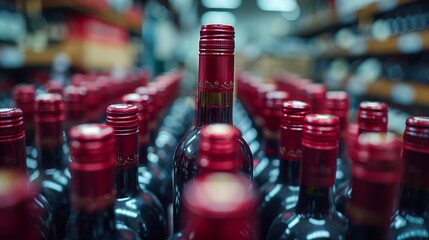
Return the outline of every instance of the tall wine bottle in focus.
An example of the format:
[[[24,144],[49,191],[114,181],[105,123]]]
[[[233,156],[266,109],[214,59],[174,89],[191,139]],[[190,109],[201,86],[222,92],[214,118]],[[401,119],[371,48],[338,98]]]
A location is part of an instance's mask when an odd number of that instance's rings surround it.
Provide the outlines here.
[[[334,115],[338,117],[340,121],[340,135],[339,148],[337,160],[337,167],[336,180],[335,184],[336,190],[343,187],[348,183],[350,176],[350,171],[351,165],[348,161],[344,154],[346,141],[345,140],[346,131],[348,126],[348,118],[349,102],[349,98],[347,93],[342,91],[329,91],[326,93],[325,104],[325,112],[329,114]]]
[[[26,160],[25,133],[24,129],[23,114],[19,108],[0,108],[0,169],[5,169],[19,172],[27,177]],[[32,207],[31,215],[34,216],[35,224],[40,231],[42,237],[46,239],[53,239],[54,230],[53,225],[53,213],[45,197],[38,191],[34,192],[33,201],[29,201]],[[33,184],[37,185],[40,183],[36,180]],[[40,174],[37,170],[33,175]]]
[[[26,174],[21,171],[13,170],[4,170],[0,170],[0,181],[1,185],[0,192],[0,239],[15,240],[40,240],[47,239],[38,228],[39,226],[34,222],[35,218],[33,206],[33,197],[31,191],[30,191]]]
[[[174,227],[175,232],[179,231],[182,227],[180,223],[180,213],[182,206],[181,202],[183,191],[185,184],[195,177],[198,173],[198,165],[196,160],[199,150],[199,144],[201,127],[208,124],[217,123],[223,123],[232,124],[232,111],[234,80],[234,27],[225,25],[205,25],[201,27],[200,34],[198,84],[198,99],[196,125],[194,129],[183,138],[176,149],[173,161],[173,205]],[[241,151],[241,157],[240,170],[251,177],[253,172],[252,154],[246,142],[240,137],[239,139]]]
[[[289,96],[287,92],[281,91],[271,91],[266,94],[266,100],[264,108],[264,127],[263,131],[264,139],[264,151],[265,155],[254,168],[254,175],[255,181],[258,186],[262,186],[265,184],[272,184],[277,179],[279,172],[279,162],[280,125],[282,113],[282,107],[284,102],[287,101]]]
[[[333,187],[335,179],[336,167],[336,161],[339,138],[339,122],[338,117],[332,115],[316,114],[310,114],[305,117],[302,138],[303,153],[301,166],[300,187],[298,201],[294,212],[285,212],[278,216],[271,226],[268,235],[267,239],[271,240],[278,239],[294,239],[298,240],[311,239],[344,239],[346,232],[346,221],[344,217],[335,210],[335,206],[333,200]]]
[[[358,125],[358,132],[355,138],[358,138],[360,134],[370,132],[387,132],[387,116],[388,108],[387,104],[380,102],[374,102],[364,101],[366,102],[361,102],[359,106],[357,123]],[[335,203],[337,210],[343,214],[346,213],[345,209],[348,202],[350,198],[352,190],[352,185],[351,182],[338,190],[335,195]],[[357,156],[354,149],[350,148],[348,150],[352,159],[352,165]],[[348,139],[353,144],[357,144],[357,139]],[[356,146],[353,147],[356,148]]]
[[[264,185],[267,187],[261,189],[262,194],[260,204],[261,228],[261,237],[265,239],[270,226],[277,216],[283,212],[293,210],[297,204],[299,189],[299,176],[302,157],[302,133],[304,122],[304,118],[310,111],[310,105],[300,101],[288,101],[283,103],[283,107],[280,126],[280,159],[279,174],[275,182],[270,185]]]
[[[126,240],[139,239],[136,233],[131,230],[122,222],[116,221],[114,206],[115,200],[115,192],[114,185],[115,179],[114,172],[115,150],[115,140],[113,128],[100,124],[84,124],[73,127],[69,132],[70,140],[69,142],[71,163],[69,168],[72,176],[71,187],[71,202],[72,210],[67,225],[67,240],[89,240],[94,239],[119,240]]]
[[[429,169],[427,167],[429,160],[429,117],[409,117],[406,122],[404,133],[402,157],[405,165],[405,169],[404,180],[402,186],[402,190],[399,201],[399,207],[391,224],[392,236],[393,239],[427,239],[429,236],[429,205],[427,200],[429,196],[426,190],[428,186]]]
[[[165,214],[162,206],[158,199],[148,189],[141,190],[138,180],[139,175],[138,170],[139,157],[138,146],[139,133],[138,108],[135,106],[127,104],[112,104],[107,107],[106,114],[106,124],[113,128],[116,141],[115,176],[116,195],[115,210],[116,216],[118,220],[123,222],[139,234],[142,239],[166,239],[166,223]]]
[[[389,239],[389,226],[396,204],[399,192],[399,188],[403,173],[403,166],[400,155],[401,151],[401,144],[393,133],[365,133],[359,136],[358,141],[357,157],[352,166],[352,189],[351,198],[347,205],[346,211],[349,221],[346,240],[365,240],[370,239],[385,240]]]
[[[130,93],[122,97],[122,101],[123,103],[135,105],[138,109],[138,129],[139,127],[138,136],[138,149],[139,157],[138,162],[139,182],[142,189],[147,189],[156,195],[161,202],[164,208],[164,211],[167,211],[168,205],[171,204],[172,193],[171,180],[171,175],[164,170],[159,162],[148,162],[148,149],[150,141],[150,135],[149,126],[150,118],[149,109],[150,107],[149,96],[135,93]]]
[[[185,188],[183,201],[185,226],[183,230],[172,238],[176,240],[215,240],[219,239],[226,240],[254,240],[258,239],[257,217],[256,208],[258,195],[253,190],[248,188],[252,183],[250,179],[241,175],[224,172],[217,172],[208,174],[191,181]]]
[[[36,137],[37,160],[40,166],[40,171],[42,183],[42,187],[41,192],[47,199],[54,212],[54,220],[57,238],[63,239],[65,235],[65,229],[70,210],[69,187],[69,178],[64,172],[63,135],[64,105],[62,97],[57,94],[40,94],[36,99],[35,125]]]

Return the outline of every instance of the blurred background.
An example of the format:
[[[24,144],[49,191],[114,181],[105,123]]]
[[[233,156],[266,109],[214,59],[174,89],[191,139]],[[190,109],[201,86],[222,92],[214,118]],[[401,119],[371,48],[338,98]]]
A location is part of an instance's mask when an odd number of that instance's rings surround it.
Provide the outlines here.
[[[383,100],[391,106],[389,125],[392,130],[403,132],[405,118],[410,115],[427,115],[429,111],[429,53],[429,5],[423,0],[200,0],[0,0],[0,105],[10,106],[12,87],[19,83],[31,83],[41,85],[49,81],[58,81],[64,85],[69,83],[72,75],[78,73],[102,72],[118,78],[137,68],[147,68],[153,77],[175,68],[183,68],[185,75],[182,85],[182,94],[194,94],[198,64],[198,39],[200,24],[221,23],[233,25],[236,30],[236,70],[243,70],[260,77],[261,81],[272,82],[274,74],[282,71],[326,84],[329,90],[347,90],[351,96],[353,108],[362,100]]]

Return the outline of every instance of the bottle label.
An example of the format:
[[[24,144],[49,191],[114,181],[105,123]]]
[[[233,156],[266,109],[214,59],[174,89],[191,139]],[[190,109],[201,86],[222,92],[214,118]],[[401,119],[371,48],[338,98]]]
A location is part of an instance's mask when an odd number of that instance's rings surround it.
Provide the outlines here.
[[[203,92],[233,92],[234,86],[234,55],[200,55],[199,60],[198,90],[198,91]]]
[[[337,148],[327,150],[315,149],[303,146],[303,152],[301,170],[301,184],[310,187],[323,188],[327,188],[332,187],[335,181],[336,171],[336,166]]]
[[[297,161],[301,161],[302,159],[302,152],[303,154],[301,141],[302,137],[302,129],[281,129],[280,148],[280,159],[282,160]]]

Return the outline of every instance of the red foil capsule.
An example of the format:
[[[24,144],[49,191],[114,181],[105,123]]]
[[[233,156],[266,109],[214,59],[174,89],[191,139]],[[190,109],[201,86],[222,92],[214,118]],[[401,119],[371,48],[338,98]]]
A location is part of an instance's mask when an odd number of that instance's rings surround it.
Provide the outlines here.
[[[266,95],[265,110],[264,114],[265,124],[265,128],[271,130],[269,131],[278,132],[280,129],[280,120],[282,116],[282,111],[283,103],[288,100],[289,96],[288,92],[282,91],[271,91],[273,92],[268,92]]]
[[[394,211],[399,191],[399,187],[403,174],[403,162],[400,157],[401,151],[401,143],[393,133],[364,133],[359,136],[358,143],[357,158],[353,165],[352,172],[352,189],[351,198],[347,210],[347,214],[353,224],[358,225],[375,226],[382,227],[387,229]]]
[[[73,127],[69,132],[70,139],[69,144],[71,162],[69,166],[72,178],[71,187],[71,201],[74,208],[90,212],[105,209],[105,207],[111,205],[115,199],[114,182],[114,162],[116,157],[115,150],[115,141],[114,130],[109,126],[101,124],[84,124]]]
[[[359,129],[359,134],[366,132],[387,132],[387,124],[388,120],[387,116],[388,110],[388,105],[384,103],[380,102],[375,102],[365,101],[360,103],[359,107],[357,120]]]
[[[18,168],[24,171],[26,171],[25,136],[23,117],[22,111],[18,108],[0,108],[0,168]]]
[[[64,86],[58,81],[49,81],[45,86],[46,89],[48,93],[55,93],[60,95],[63,96],[64,92]]]
[[[234,38],[235,32],[232,26],[216,24],[209,25],[203,25],[200,30],[199,55],[198,90],[201,92],[233,92],[234,86],[234,46],[235,48]]]
[[[311,83],[312,84],[307,84],[305,87],[306,96],[308,101],[312,107],[311,112],[314,113],[324,113],[325,111],[325,104],[326,88],[323,84]]]
[[[281,130],[280,147],[280,159],[284,160],[295,161],[302,161],[302,146],[301,142],[302,134],[304,123],[304,117],[310,113],[310,105],[304,102],[298,101],[288,101],[283,103],[281,122],[280,126]]]
[[[339,117],[340,121],[340,132],[343,133],[346,129],[347,128],[349,104],[349,98],[347,93],[343,91],[327,91],[326,96],[325,105],[326,113]]]
[[[266,96],[268,92],[275,91],[275,86],[273,85],[265,84],[261,84],[257,89],[256,101],[255,104],[256,114],[254,117],[255,123],[257,126],[262,128],[264,125],[264,112],[265,108]]]
[[[131,94],[124,95],[122,98],[122,102],[128,104],[134,105],[137,106],[138,110],[138,114],[139,134],[139,145],[142,146],[147,146],[149,142],[150,138],[149,123],[148,125],[150,116],[148,109],[150,104],[148,95],[140,95],[135,93],[131,93]]]
[[[347,156],[350,160],[355,161],[356,157],[357,142],[358,136],[358,129],[359,131],[358,125],[357,123],[353,123],[348,125],[346,134],[347,154]]]
[[[15,103],[15,107],[20,108],[23,112],[25,131],[31,130],[30,131],[34,130],[34,124],[35,102],[35,88],[33,85],[25,84],[21,84],[23,85],[18,85],[14,88],[13,93],[13,98]]]
[[[52,94],[48,93],[39,95],[36,99],[36,112],[35,117],[36,129],[36,147],[39,149],[50,149],[58,147],[63,144],[63,134],[64,108],[64,103],[61,95],[57,94]]]
[[[185,223],[187,223],[186,227],[183,232],[185,239],[192,236],[192,239],[198,240],[207,239],[242,240],[257,239],[258,234],[257,223],[257,216],[256,212],[258,199],[257,195],[248,187],[252,184],[249,179],[243,176],[227,173],[213,173],[196,179],[187,184],[184,193]]]
[[[29,189],[26,173],[9,170],[4,170],[0,170],[0,181],[1,185],[0,192],[0,239],[21,239],[40,240],[43,238],[35,225],[34,219],[34,210],[32,206],[34,200]]]
[[[158,110],[157,110],[160,106],[159,99],[157,99],[157,92],[156,88],[152,87],[138,87],[135,91],[136,93],[141,95],[142,96],[147,96],[148,100],[147,108],[146,108],[149,115],[148,131],[151,132],[156,128],[157,122],[157,114]]]
[[[339,120],[336,116],[325,114],[310,114],[304,117],[304,124],[302,140],[303,152],[301,171],[301,184],[308,187],[310,186],[318,188],[329,188],[334,184],[336,171],[336,159],[339,141]]]
[[[417,189],[429,189],[429,183],[428,176],[429,170],[429,117],[409,117],[406,122],[406,125],[403,136],[403,148],[402,157],[406,164],[405,166],[404,185]]]
[[[217,172],[221,171],[224,172],[237,172],[241,161],[239,157],[240,146],[238,140],[240,133],[238,129],[231,125],[225,124],[212,124],[203,127],[201,131],[201,137],[199,145],[200,149],[200,153],[198,159],[198,163],[201,167],[201,171],[204,173]]]
[[[66,128],[69,129],[73,126],[78,125],[84,122],[86,118],[85,119],[86,107],[86,89],[81,87],[71,86],[67,86],[64,90],[64,100],[65,110]]]
[[[138,109],[136,106],[128,104],[114,104],[107,107],[106,114],[106,125],[111,126],[114,130],[114,134],[116,138],[116,153],[115,166],[118,168],[127,168],[137,166],[139,157],[138,152],[138,134],[139,130]]]

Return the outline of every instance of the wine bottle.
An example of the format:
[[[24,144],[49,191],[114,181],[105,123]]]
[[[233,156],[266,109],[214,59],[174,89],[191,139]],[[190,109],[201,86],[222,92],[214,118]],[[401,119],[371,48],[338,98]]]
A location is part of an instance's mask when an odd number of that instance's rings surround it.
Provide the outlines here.
[[[114,172],[115,150],[115,142],[114,131],[111,127],[101,124],[85,124],[76,126],[71,129],[69,134],[70,138],[69,145],[71,162],[69,166],[72,178],[71,185],[71,205],[72,209],[70,215],[67,225],[67,240],[105,239],[112,240],[124,240],[139,239],[136,233],[128,228],[123,222],[116,221],[115,210],[114,206],[115,200],[115,191],[114,187],[115,179]]]
[[[335,210],[333,199],[333,187],[335,179],[336,165],[336,158],[338,149],[339,135],[339,121],[338,117],[332,115],[318,114],[310,114],[305,117],[302,138],[303,153],[301,166],[300,179],[300,187],[298,201],[294,212],[284,212],[279,215],[273,223],[270,228],[267,239],[295,239],[299,240],[304,239],[344,239],[346,232],[346,221],[344,217]]]
[[[310,105],[300,101],[288,101],[283,103],[283,107],[280,126],[280,159],[279,174],[276,180],[273,184],[264,186],[261,190],[260,214],[261,220],[261,238],[265,239],[268,233],[269,228],[277,216],[283,212],[288,211],[292,211],[295,207],[298,199],[299,187],[299,176],[302,157],[302,147],[301,143],[304,118],[310,111]]]
[[[66,224],[69,214],[70,205],[69,196],[69,177],[65,174],[64,169],[63,136],[64,106],[63,100],[61,96],[57,94],[42,94],[36,97],[35,118],[36,147],[37,151],[37,160],[40,166],[40,171],[42,183],[42,187],[41,191],[48,201],[53,210],[55,227],[56,233],[56,237],[63,239],[65,235],[65,230]]]
[[[84,123],[86,120],[86,106],[85,102],[86,92],[85,88],[81,87],[78,87],[70,85],[64,89],[65,121],[65,127],[67,134],[71,127]]]
[[[360,134],[370,132],[387,132],[387,114],[388,108],[387,104],[380,102],[373,102],[365,101],[360,103],[358,113],[358,117],[357,121],[358,127],[358,131],[356,136],[359,137]],[[351,196],[352,189],[350,181],[347,185],[339,189],[336,193],[335,198],[335,202],[337,210],[343,214],[346,214],[345,208]],[[351,148],[347,151],[351,151],[350,155],[352,158],[352,164],[357,156],[356,150]],[[352,139],[348,141],[353,144],[357,144],[357,139]]]
[[[25,176],[27,176],[26,159],[25,135],[23,117],[22,111],[18,108],[0,108],[0,169],[11,170],[17,172],[19,172]],[[53,239],[54,230],[53,227],[53,215],[52,210],[47,201],[46,198],[37,191],[34,194],[33,201],[31,201],[32,210],[31,212],[36,221],[35,223],[43,237],[47,239]],[[34,171],[29,175],[33,178],[33,182],[38,183],[37,175],[39,174],[39,171]],[[25,178],[27,182],[27,177],[25,177]]]
[[[148,189],[141,190],[138,179],[139,175],[138,167],[139,159],[138,143],[139,137],[139,130],[138,109],[136,106],[127,104],[114,104],[107,107],[106,114],[106,125],[113,128],[116,141],[116,146],[115,171],[116,179],[115,184],[117,193],[116,194],[115,212],[118,220],[123,222],[137,233],[143,239],[166,239],[166,223],[164,211],[162,206],[158,199]]]
[[[27,153],[35,158],[35,154],[32,154],[34,149],[35,133],[34,119],[35,109],[35,86],[28,84],[23,84],[15,86],[13,90],[13,99],[15,103],[15,107],[19,108],[22,110],[24,118],[24,123],[26,139]]]
[[[181,229],[180,219],[181,201],[184,185],[198,174],[198,165],[196,160],[199,150],[198,146],[200,138],[201,126],[214,123],[223,123],[232,124],[232,109],[234,81],[234,30],[232,26],[222,25],[205,25],[201,27],[200,34],[200,44],[198,82],[198,98],[197,115],[195,128],[184,137],[179,144],[176,149],[173,160],[173,205],[174,227],[175,233]],[[246,142],[240,137],[241,160],[240,169],[251,177],[253,171],[252,154]]]
[[[248,187],[253,184],[247,176],[225,172],[217,172],[198,177],[198,178],[189,182],[186,186],[184,192],[183,204],[184,208],[184,218],[185,228],[179,233],[175,235],[172,239],[191,240],[213,240],[217,239],[230,240],[254,240],[258,239],[257,217],[256,211],[257,201],[257,193]]]
[[[157,158],[157,156],[152,156],[158,160],[156,161],[148,161],[148,155],[149,157],[148,149],[150,141],[150,132],[148,127],[150,114],[148,110],[150,104],[148,95],[141,95],[134,93],[133,93],[122,96],[122,103],[131,104],[137,106],[139,112],[138,117],[139,130],[138,133],[138,148],[139,158],[138,160],[139,182],[142,189],[147,189],[151,192],[154,193],[161,202],[166,212],[168,206],[172,201],[172,196],[171,175],[166,171],[171,170],[171,162],[163,162],[161,158]]]
[[[345,136],[348,123],[349,98],[347,93],[343,91],[329,91],[326,93],[325,106],[325,112],[332,115],[339,117],[340,121],[340,138],[338,155],[337,160],[337,171],[336,175],[335,188],[338,189],[344,187],[348,183],[350,176],[350,170],[351,166],[347,158],[344,157],[345,145]]]
[[[1,187],[0,196],[0,239],[15,240],[37,240],[50,239],[40,231],[43,229],[39,229],[37,212],[33,211],[34,200],[28,184],[28,180],[26,175],[24,172],[17,170],[12,170],[0,169],[0,176]]]
[[[406,122],[406,126],[404,132],[402,158],[405,164],[404,179],[399,200],[399,206],[391,224],[392,239],[426,239],[429,235],[429,221],[428,216],[429,206],[427,202],[428,196],[427,192],[425,191],[427,183],[426,178],[428,175],[426,165],[429,158],[429,150],[428,146],[429,140],[429,117],[409,117]]]
[[[279,163],[279,157],[280,129],[280,124],[282,113],[282,107],[284,102],[287,101],[289,96],[287,92],[281,91],[273,91],[266,94],[266,98],[264,116],[264,149],[265,157],[261,158],[257,165],[255,166],[254,171],[254,177],[255,181],[258,186],[262,186],[265,184],[272,184],[278,176],[279,170],[278,171]]]
[[[325,113],[326,88],[323,84],[315,83],[310,83],[305,86],[305,93],[307,100],[307,101],[311,106],[311,113]]]
[[[403,174],[403,164],[400,157],[401,148],[401,144],[393,133],[381,133],[374,132],[361,134],[358,139],[357,157],[352,166],[352,188],[351,197],[347,206],[346,210],[349,221],[346,239],[351,240],[377,239],[384,240],[389,239],[389,228],[390,220],[393,215],[397,200],[400,182]]]

